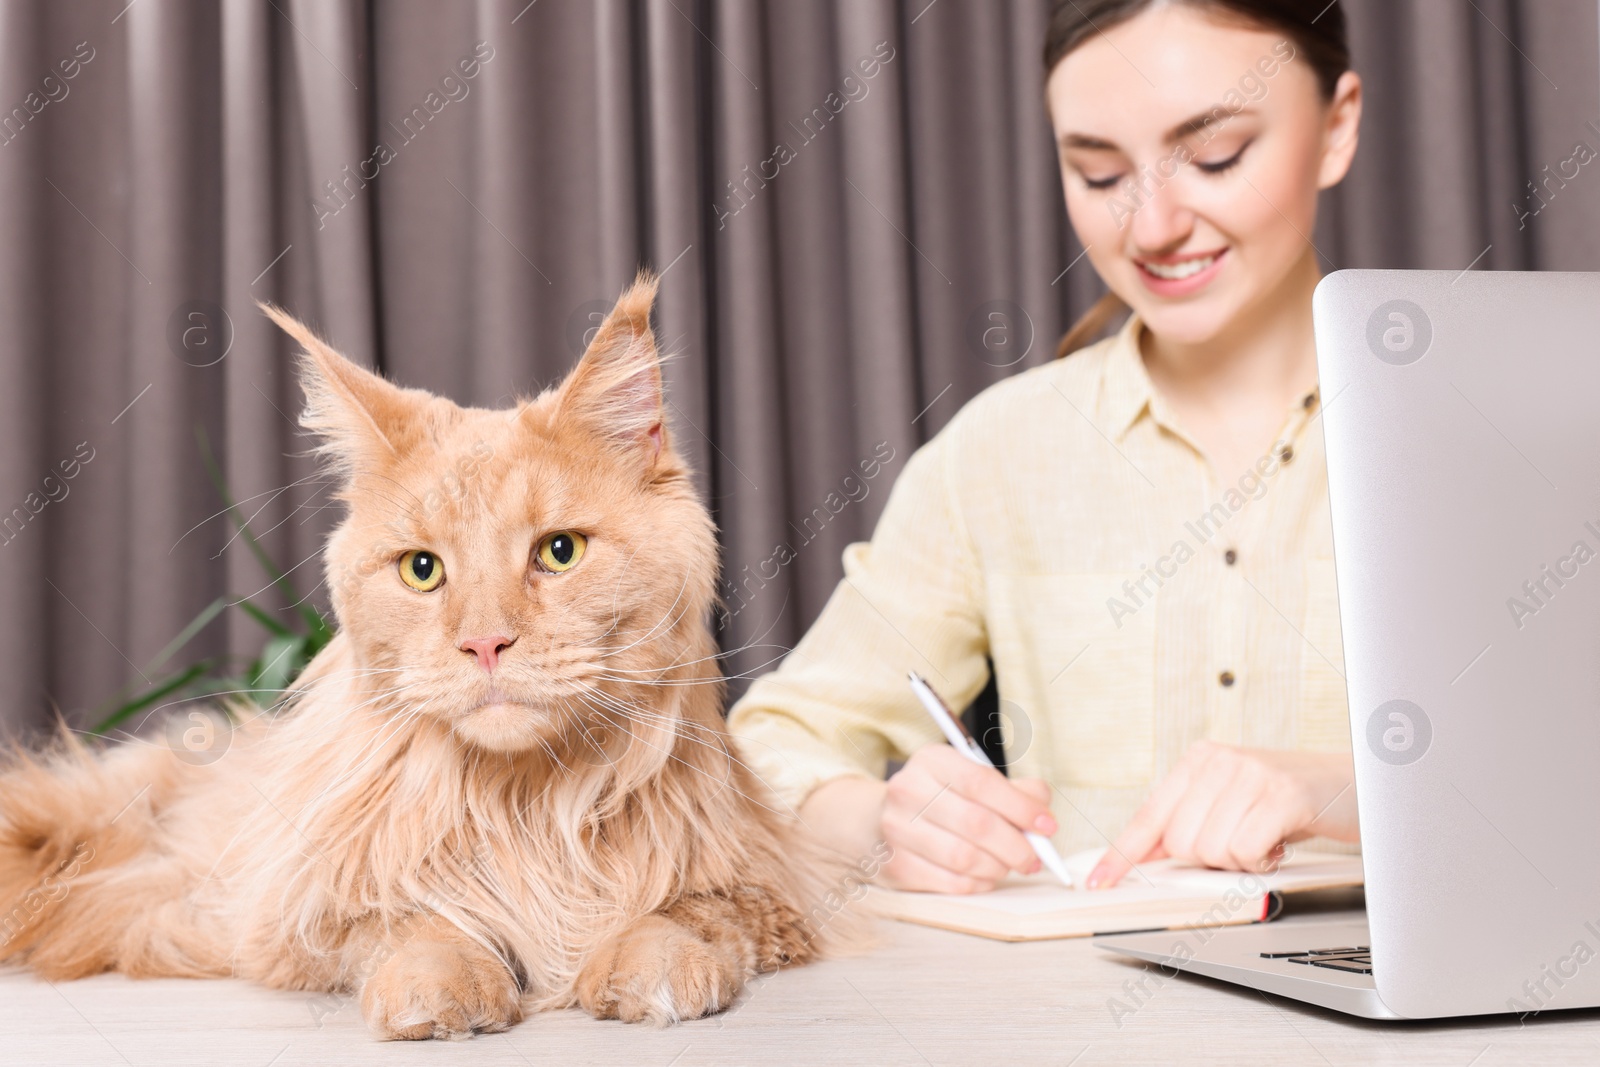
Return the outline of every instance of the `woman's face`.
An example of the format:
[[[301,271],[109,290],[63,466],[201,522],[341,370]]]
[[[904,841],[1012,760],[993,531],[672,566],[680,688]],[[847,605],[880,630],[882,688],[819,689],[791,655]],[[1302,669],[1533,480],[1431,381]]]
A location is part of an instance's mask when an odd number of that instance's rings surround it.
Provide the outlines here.
[[[1286,36],[1213,17],[1190,5],[1157,6],[1088,40],[1058,63],[1048,77],[1047,97],[1058,145],[1069,218],[1092,263],[1109,287],[1130,305],[1158,337],[1179,343],[1204,344],[1261,312],[1310,255],[1318,191],[1341,180],[1354,153],[1360,109],[1360,79],[1346,73],[1331,104],[1321,97],[1314,69]]]

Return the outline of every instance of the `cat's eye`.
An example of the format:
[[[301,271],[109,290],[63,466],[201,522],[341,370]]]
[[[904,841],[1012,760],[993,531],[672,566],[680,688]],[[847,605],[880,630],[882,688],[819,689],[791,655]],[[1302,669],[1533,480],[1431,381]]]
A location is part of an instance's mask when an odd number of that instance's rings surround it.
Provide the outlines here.
[[[405,553],[401,556],[398,564],[401,577],[407,586],[422,592],[429,592],[438,588],[444,580],[445,574],[442,561],[436,554],[423,550],[413,550]]]
[[[561,531],[546,537],[539,545],[537,555],[542,566],[551,572],[560,573],[571,569],[582,557],[586,548],[586,539],[583,535],[573,531]]]

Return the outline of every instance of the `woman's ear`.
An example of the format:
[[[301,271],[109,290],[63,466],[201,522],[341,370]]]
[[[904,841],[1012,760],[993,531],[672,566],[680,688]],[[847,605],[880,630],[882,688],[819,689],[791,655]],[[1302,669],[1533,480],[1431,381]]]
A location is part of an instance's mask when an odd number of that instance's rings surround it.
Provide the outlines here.
[[[1323,142],[1323,157],[1318,179],[1318,189],[1326,189],[1338,184],[1348,173],[1357,149],[1363,102],[1363,86],[1359,75],[1352,71],[1345,71],[1336,84],[1333,97],[1327,108],[1327,116]]]
[[[311,329],[280,308],[262,302],[260,309],[303,347],[300,375],[307,402],[299,424],[322,439],[318,450],[348,476],[358,471],[385,465],[406,451],[417,430],[428,395],[416,390],[401,389],[349,360],[315,335]]]

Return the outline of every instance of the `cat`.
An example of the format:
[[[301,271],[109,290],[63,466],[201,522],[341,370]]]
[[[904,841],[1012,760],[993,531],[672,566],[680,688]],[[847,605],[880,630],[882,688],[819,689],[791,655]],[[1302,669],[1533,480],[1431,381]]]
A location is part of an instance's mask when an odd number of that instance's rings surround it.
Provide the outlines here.
[[[838,869],[735,756],[721,717],[724,683],[710,625],[717,565],[715,528],[666,429],[659,357],[649,320],[656,283],[643,273],[621,296],[564,382],[508,410],[481,410],[393,384],[347,360],[281,309],[262,309],[303,347],[304,426],[315,438],[347,511],[325,544],[326,579],[339,630],[271,716],[252,709],[213,761],[186,759],[179,746],[130,743],[102,753],[67,735],[45,753],[19,753],[0,777],[0,959],[24,963],[51,980],[115,970],[133,976],[243,976],[273,987],[355,994],[375,1035],[387,1039],[456,1038],[508,1029],[528,1010],[580,1006],[598,1017],[665,1024],[726,1009],[750,975],[817,958],[850,924],[831,901]]]

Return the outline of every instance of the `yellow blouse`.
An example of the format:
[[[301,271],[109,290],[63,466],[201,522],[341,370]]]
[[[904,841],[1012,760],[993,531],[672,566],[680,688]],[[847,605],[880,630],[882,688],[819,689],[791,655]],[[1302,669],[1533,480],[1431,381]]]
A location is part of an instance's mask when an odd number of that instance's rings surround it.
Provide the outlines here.
[[[943,739],[906,684],[907,670],[921,672],[954,708],[968,704],[987,682],[985,654],[994,659],[1001,701],[1002,737],[1013,774],[1052,781],[1061,851],[1102,845],[1119,833],[1153,786],[1197,738],[1262,748],[1346,751],[1350,748],[1319,399],[1315,391],[1288,410],[1276,446],[1243,478],[1222,484],[1153,389],[1138,350],[1137,316],[1115,336],[1073,355],[1017,375],[982,392],[906,463],[870,542],[847,547],[842,579],[813,627],[777,670],[757,680],[730,713],[730,725],[746,761],[795,809],[817,785],[842,775],[883,777],[887,761]]]

